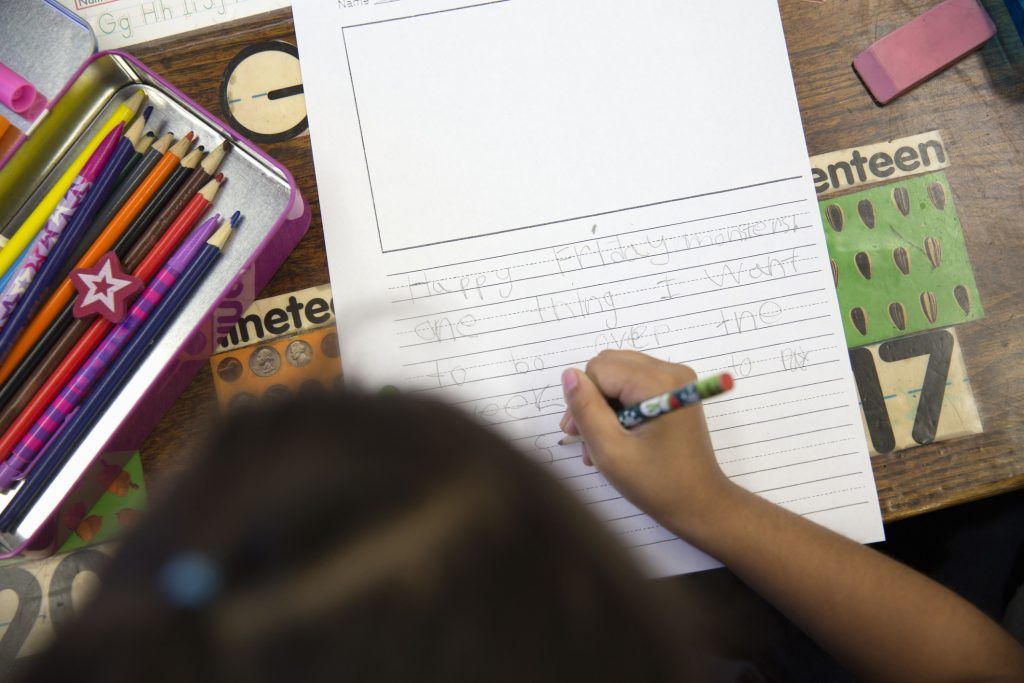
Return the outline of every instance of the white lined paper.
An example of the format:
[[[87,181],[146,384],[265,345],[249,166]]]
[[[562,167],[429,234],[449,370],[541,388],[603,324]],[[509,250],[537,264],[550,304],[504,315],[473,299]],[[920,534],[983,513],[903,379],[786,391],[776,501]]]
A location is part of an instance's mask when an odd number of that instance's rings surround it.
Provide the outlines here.
[[[603,348],[631,348],[692,366],[699,374],[732,371],[738,389],[705,406],[713,442],[726,475],[761,495],[861,541],[881,540],[881,522],[811,180],[777,7],[765,0],[732,3],[645,1],[626,8],[567,1],[502,0],[467,6],[449,2],[396,3],[354,13],[300,1],[295,11],[346,374],[372,387],[387,384],[452,403],[496,429],[548,468],[660,575],[713,566],[711,561],[651,522],[580,461],[578,446],[558,447],[562,369],[581,366]]]

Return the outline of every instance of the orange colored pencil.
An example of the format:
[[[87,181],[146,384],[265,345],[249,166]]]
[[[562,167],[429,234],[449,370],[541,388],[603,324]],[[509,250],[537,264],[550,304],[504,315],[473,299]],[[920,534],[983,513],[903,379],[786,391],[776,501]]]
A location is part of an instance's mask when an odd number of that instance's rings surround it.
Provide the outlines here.
[[[4,137],[3,136],[11,125],[4,117],[0,116],[0,138]]]
[[[98,236],[94,242],[76,264],[74,269],[93,266],[107,252],[111,250],[117,240],[162,185],[188,152],[194,136],[190,132],[166,152],[146,178]],[[0,367],[0,383],[6,380],[74,295],[74,287],[68,277],[61,284],[46,302],[19,337]]]
[[[7,121],[3,120],[6,126],[0,125],[4,129],[0,134],[0,158],[3,158],[20,138],[21,132]]]

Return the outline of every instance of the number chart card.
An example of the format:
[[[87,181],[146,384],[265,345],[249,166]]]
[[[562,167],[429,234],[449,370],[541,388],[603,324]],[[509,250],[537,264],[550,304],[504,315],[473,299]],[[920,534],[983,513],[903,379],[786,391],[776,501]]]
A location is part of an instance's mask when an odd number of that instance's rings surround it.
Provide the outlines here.
[[[0,567],[0,614],[4,615],[4,622],[0,627],[0,675],[5,681],[13,678],[22,668],[18,659],[27,658],[45,651],[58,631],[72,619],[76,609],[80,609],[95,593],[99,586],[99,575],[107,565],[115,548],[115,543],[101,545],[36,560]]]
[[[936,131],[824,154],[810,158],[839,301],[872,454],[876,455],[982,432],[982,426],[955,330],[946,326],[978,319],[984,315],[960,222],[945,171],[952,163],[941,131]]]
[[[851,361],[860,392],[864,422],[873,454],[880,454],[983,432],[982,426],[955,330],[951,328],[930,331],[850,350]]]
[[[884,535],[810,170],[778,7],[773,0],[601,3],[578,0],[500,0],[483,3],[399,0],[365,6],[299,1],[294,10],[346,378],[373,391],[387,385],[454,404],[500,432],[562,480],[658,576],[716,567],[716,563],[664,530],[619,495],[598,472],[581,464],[579,445],[557,446],[563,403],[559,375],[605,349],[633,349],[692,366],[702,376],[728,370],[737,377],[737,390],[706,405],[713,441],[724,472],[751,491],[862,542],[874,542]]]

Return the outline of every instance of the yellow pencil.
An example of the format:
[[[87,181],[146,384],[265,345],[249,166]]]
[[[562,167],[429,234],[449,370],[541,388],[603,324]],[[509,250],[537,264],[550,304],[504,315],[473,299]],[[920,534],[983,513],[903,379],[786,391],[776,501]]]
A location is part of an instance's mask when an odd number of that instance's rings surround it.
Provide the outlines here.
[[[127,123],[136,113],[145,99],[145,93],[140,90],[119,106],[73,162],[8,241],[0,237],[0,277],[6,272],[32,241],[43,226],[95,150],[111,130],[122,122]]]

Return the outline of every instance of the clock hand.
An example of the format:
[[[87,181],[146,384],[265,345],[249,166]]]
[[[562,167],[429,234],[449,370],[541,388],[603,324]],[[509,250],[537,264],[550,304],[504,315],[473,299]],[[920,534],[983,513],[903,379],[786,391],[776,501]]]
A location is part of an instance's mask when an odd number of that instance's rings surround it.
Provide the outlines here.
[[[267,96],[269,100],[274,100],[281,99],[301,94],[304,92],[303,84],[300,84],[274,90],[268,92]]]

